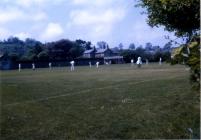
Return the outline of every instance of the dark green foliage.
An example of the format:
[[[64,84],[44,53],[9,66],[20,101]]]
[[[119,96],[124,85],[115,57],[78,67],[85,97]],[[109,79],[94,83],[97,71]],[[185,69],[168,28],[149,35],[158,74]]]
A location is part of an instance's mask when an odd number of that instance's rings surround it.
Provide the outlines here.
[[[74,45],[69,51],[70,56],[73,58],[73,59],[78,57],[82,55],[84,51],[84,48],[80,47],[78,44],[74,44]]]
[[[11,37],[4,41],[0,42],[0,53],[4,55],[4,59],[9,59],[12,61],[35,61],[62,60],[75,58],[81,56],[84,50],[86,49],[90,49],[91,43],[92,42],[87,42],[80,40],[72,41],[65,39],[60,40],[55,42],[51,42],[44,44],[40,42],[33,39],[29,39],[29,38],[24,41],[22,41],[15,37]]]
[[[123,50],[121,51],[121,55],[124,56],[124,59],[126,63],[130,63],[131,59],[135,59],[133,60],[137,61],[138,56],[142,57],[142,61],[146,61],[147,58],[149,62],[159,62],[160,56],[162,59],[162,61],[166,61],[169,62],[171,58],[171,52],[170,54],[171,48],[172,47],[167,48],[167,47],[160,48],[159,46],[152,46],[152,45],[148,47],[147,48],[147,44],[146,47],[144,48],[141,46],[138,47],[134,50],[129,49]],[[148,44],[150,43],[146,43]]]
[[[160,26],[160,25],[164,26],[166,30],[171,31],[175,31],[176,35],[179,37],[185,37],[186,39],[186,44],[182,45],[181,47],[182,47],[178,54],[174,55],[174,58],[173,63],[181,63],[181,61],[188,65],[191,69],[191,81],[194,81],[193,86],[195,84],[198,90],[199,89],[200,75],[200,25],[200,0],[140,0],[139,6],[146,8],[148,16],[148,22],[150,26]]]
[[[187,65],[192,69],[190,69],[191,75],[190,77],[193,87],[194,88],[198,90],[199,90],[200,82],[200,39],[199,41],[200,37],[198,36],[194,36],[190,42],[181,46],[181,48],[174,57],[172,61],[173,64],[178,63],[183,63]]]
[[[131,50],[135,50],[135,44],[133,43],[132,42],[129,46],[130,51]]]
[[[130,63],[131,59],[135,59],[135,61],[137,56],[135,56],[135,51],[131,50],[123,50],[121,53],[121,54],[124,58],[124,60],[126,63]]]
[[[119,50],[122,51],[124,47],[124,46],[121,42],[118,46]]]
[[[92,45],[90,41],[87,42],[80,39],[79,39],[75,41],[77,44],[85,48],[85,50],[89,50],[92,49],[91,45]]]
[[[48,51],[44,50],[45,51],[40,52],[37,56],[39,60],[49,60],[49,56]]]
[[[200,26],[200,0],[140,0],[140,4],[139,5],[145,8],[146,8],[148,16],[148,21],[149,25],[154,26],[158,26],[163,25],[167,31],[175,31],[177,36],[188,36],[193,34],[193,33],[198,31]]]
[[[151,43],[149,41],[147,44],[146,42],[145,49],[147,51],[152,51],[153,49],[153,47]]]
[[[193,87],[199,90],[200,86],[200,42],[198,41],[194,42],[191,42],[189,45],[191,53],[190,52],[189,58],[187,62],[187,66],[188,64],[191,68],[191,81],[195,81],[195,83],[193,83]]]

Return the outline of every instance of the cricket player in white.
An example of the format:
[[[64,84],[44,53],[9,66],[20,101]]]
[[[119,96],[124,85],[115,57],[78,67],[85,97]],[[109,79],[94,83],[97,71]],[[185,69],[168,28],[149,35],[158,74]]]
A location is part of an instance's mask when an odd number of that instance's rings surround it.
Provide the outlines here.
[[[134,62],[133,58],[132,60],[131,58],[131,66],[133,66]]]
[[[146,61],[147,66],[149,62],[147,58]]]
[[[50,61],[49,63],[49,67],[50,71],[52,69],[52,65]]]
[[[18,69],[19,67],[19,73],[21,70],[21,64],[19,62]]]
[[[36,64],[32,63],[32,70],[35,70],[35,65]]]
[[[90,69],[92,66],[90,61],[89,64]]]
[[[160,57],[159,62],[160,66],[162,63],[162,58]]]
[[[141,67],[142,61],[141,62],[141,57],[138,57],[138,59],[136,63],[138,66],[139,67]]]
[[[76,62],[72,61],[70,62],[71,66],[71,71],[74,71],[74,63]]]
[[[96,66],[98,69],[99,65],[99,62],[96,62]]]

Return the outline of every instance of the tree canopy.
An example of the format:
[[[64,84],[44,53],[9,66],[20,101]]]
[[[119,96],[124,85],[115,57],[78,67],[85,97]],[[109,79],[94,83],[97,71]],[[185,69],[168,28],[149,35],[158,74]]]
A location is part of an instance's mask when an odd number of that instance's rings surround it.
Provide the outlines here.
[[[180,37],[185,37],[187,38],[186,43],[181,45],[176,57],[173,58],[173,61],[176,61],[181,63],[181,59],[186,65],[190,66],[191,70],[191,81],[192,81],[197,84],[197,89],[199,89],[200,75],[200,0],[140,0],[139,6],[146,8],[148,16],[148,24],[153,27],[153,26],[157,26],[163,25],[167,31],[174,31],[177,36]],[[166,47],[167,49],[168,47],[168,43]]]
[[[97,46],[101,49],[105,49],[110,46],[106,43],[108,42],[103,41],[99,41],[98,43],[97,41]]]
[[[154,26],[158,26],[162,25],[166,27],[164,28],[169,31],[175,31],[176,35],[179,36],[187,36],[187,37],[191,36],[198,31],[199,31],[200,25],[200,0],[140,0],[140,2],[138,6],[140,6],[147,9],[148,19],[148,24],[153,27]]]
[[[90,48],[91,43],[89,42],[84,41],[80,40],[72,41],[67,39],[63,39],[53,42],[49,42],[44,44],[39,41],[34,40],[29,38],[24,41],[21,40],[16,37],[11,37],[6,40],[2,41],[0,41],[0,53],[5,55],[4,59],[10,59],[14,61],[18,60],[19,61],[41,61],[56,60],[60,60],[73,59],[77,57],[81,56],[84,51],[85,50]]]

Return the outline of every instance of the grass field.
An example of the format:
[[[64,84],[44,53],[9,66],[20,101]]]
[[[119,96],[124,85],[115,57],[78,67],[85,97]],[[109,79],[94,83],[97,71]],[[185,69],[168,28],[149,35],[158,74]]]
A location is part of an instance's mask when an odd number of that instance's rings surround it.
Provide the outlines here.
[[[75,72],[70,72],[69,68],[54,68],[53,70],[45,69],[38,69],[35,71],[30,70],[14,71],[5,71],[1,72],[1,136],[3,140],[55,140],[78,139],[118,139],[171,138],[179,139],[180,138],[199,138],[200,113],[199,100],[199,93],[192,91],[189,82],[189,71],[183,66],[175,66],[152,64],[147,66],[143,65],[140,69],[126,65],[122,65],[100,66],[100,69],[85,67],[75,67]],[[193,130],[193,135],[188,131],[188,127]]]

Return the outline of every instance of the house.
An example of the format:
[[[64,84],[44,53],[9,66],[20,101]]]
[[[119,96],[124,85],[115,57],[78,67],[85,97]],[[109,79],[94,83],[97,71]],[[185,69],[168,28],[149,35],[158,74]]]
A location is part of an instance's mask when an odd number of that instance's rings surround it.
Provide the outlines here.
[[[97,49],[96,54],[95,52],[95,57],[98,58],[102,58],[110,56],[111,56],[115,55],[113,54],[112,50],[111,50],[108,48],[104,49]]]
[[[100,59],[102,58],[105,63],[106,63],[106,62],[115,64],[119,63],[123,63],[123,56],[121,56],[117,53],[110,49],[108,47],[104,49],[95,49],[95,46],[93,49],[87,50],[84,52],[82,58],[93,59]]]
[[[102,58],[110,56],[114,56],[114,54],[112,50],[108,48],[102,49],[97,49],[94,47],[93,49],[87,50],[84,52],[82,58]]]
[[[95,58],[95,53],[96,51],[95,46],[93,49],[87,50],[83,53],[83,58]]]
[[[124,63],[123,56],[107,56],[109,57],[104,57],[104,62],[107,62],[111,64],[120,64]]]

